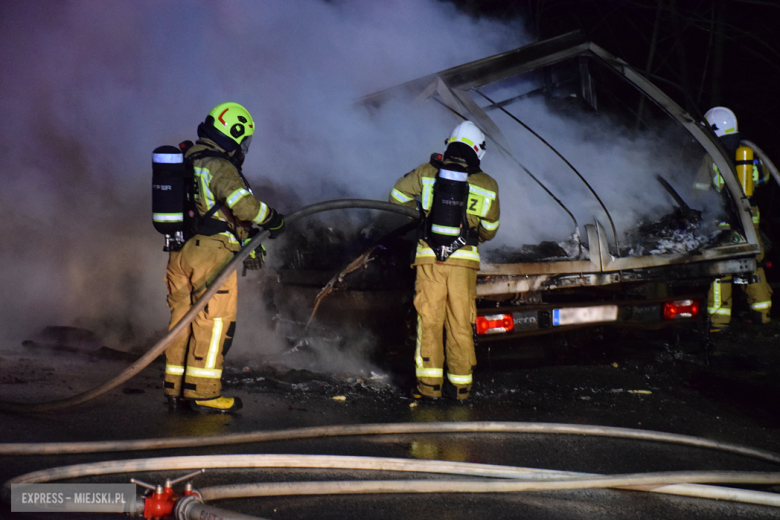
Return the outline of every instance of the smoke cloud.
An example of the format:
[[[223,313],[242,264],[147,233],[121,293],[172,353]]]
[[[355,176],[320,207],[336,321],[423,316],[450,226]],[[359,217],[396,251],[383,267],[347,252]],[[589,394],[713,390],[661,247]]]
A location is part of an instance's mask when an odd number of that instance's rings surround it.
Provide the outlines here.
[[[13,346],[46,325],[78,325],[98,331],[110,346],[135,346],[168,325],[163,278],[167,256],[151,223],[150,153],[158,146],[195,138],[195,129],[213,105],[229,100],[241,103],[251,111],[258,126],[244,169],[258,196],[285,213],[312,202],[347,196],[385,200],[394,180],[436,151],[455,120],[440,111],[396,106],[373,116],[353,105],[359,97],[426,74],[529,43],[517,26],[467,18],[450,5],[432,0],[259,2],[239,0],[228,2],[191,1],[187,2],[73,0],[60,2],[1,3],[0,8],[0,67],[0,109],[3,150],[0,199],[6,215],[0,221],[1,340]]]
[[[703,158],[704,150],[685,130],[670,120],[654,123],[652,129],[639,133],[627,132],[624,123],[606,114],[550,110],[543,101],[537,99],[511,103],[506,108],[538,134],[571,163],[593,189],[609,212],[608,217],[596,198],[573,170],[546,145],[507,116],[494,110],[490,113],[511,144],[514,155],[573,213],[582,233],[584,225],[599,221],[605,228],[610,244],[613,240],[609,218],[613,219],[622,248],[625,244],[626,234],[644,220],[654,220],[674,210],[678,206],[655,177],[659,175],[666,179],[691,207],[703,211],[705,223],[712,220],[721,208],[717,194],[695,190],[693,181]],[[502,213],[499,233],[486,249],[502,246],[517,247],[521,244],[535,244],[544,240],[560,240],[574,232],[574,224],[565,211],[514,162],[497,154],[494,163],[501,192]],[[703,223],[701,233],[712,231]]]
[[[167,256],[151,222],[151,152],[155,147],[195,138],[195,129],[212,107],[224,101],[240,102],[253,114],[257,128],[244,169],[258,197],[284,213],[317,201],[348,197],[384,200],[396,179],[429,159],[458,120],[432,101],[417,106],[394,101],[371,113],[355,104],[359,97],[441,70],[531,43],[520,24],[469,18],[450,5],[436,0],[388,0],[380,3],[351,0],[188,2],[72,0],[0,4],[0,67],[0,111],[3,148],[0,199],[6,215],[0,221],[0,285],[0,345],[14,345],[47,325],[79,325],[99,332],[108,345],[125,348],[141,345],[166,328],[169,317],[163,284]],[[663,174],[686,200],[692,198],[691,180],[702,150],[671,124],[661,125],[641,138],[629,137],[606,115],[577,116],[552,111],[538,98],[528,98],[506,106],[565,155],[586,178],[608,206],[621,236],[643,217],[655,218],[673,209],[673,202],[654,177]],[[500,183],[502,214],[498,237],[484,249],[563,240],[575,230],[570,217],[516,166],[490,146],[482,167]],[[514,155],[564,201],[582,226],[597,219],[608,228],[608,221],[597,202],[565,164],[534,137],[497,110],[489,112],[512,144]],[[263,303],[250,292],[258,290],[242,281],[236,351],[250,356],[262,333]],[[354,217],[328,215],[324,221],[333,223]],[[267,244],[273,266],[275,244]],[[276,352],[284,347],[277,344],[262,348]]]

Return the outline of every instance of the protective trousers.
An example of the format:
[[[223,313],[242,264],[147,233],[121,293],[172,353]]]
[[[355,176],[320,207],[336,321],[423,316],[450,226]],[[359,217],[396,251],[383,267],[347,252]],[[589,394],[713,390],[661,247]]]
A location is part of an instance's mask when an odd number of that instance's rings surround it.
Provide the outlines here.
[[[753,321],[765,324],[770,322],[772,289],[766,280],[763,268],[758,268],[753,274],[751,283],[736,285],[745,291],[751,311]],[[708,296],[708,310],[713,326],[724,326],[730,323],[733,305],[733,281],[731,275],[723,278],[714,280]]]
[[[418,391],[429,397],[441,397],[444,384],[444,366],[446,361],[448,381],[454,386],[456,399],[468,399],[472,383],[472,372],[476,362],[472,325],[476,319],[476,285],[477,271],[470,268],[440,264],[417,265],[414,304],[418,314],[417,337],[415,360]],[[446,357],[445,352],[444,335],[446,329]]]
[[[753,272],[749,283],[737,285],[746,293],[748,304],[751,310],[751,320],[756,323],[768,324],[771,320],[772,290],[766,279],[763,268],[759,267]],[[708,310],[713,326],[725,326],[730,323],[733,305],[733,297],[732,276],[727,276],[720,279],[716,279],[711,286],[708,296]],[[756,258],[756,262],[762,262],[765,256],[765,252],[759,231],[757,218],[753,223],[759,242],[760,251]],[[754,215],[758,215],[758,208],[753,208]]]
[[[188,329],[177,337],[166,351],[166,365],[164,385],[165,394],[192,399],[205,399],[219,397],[221,390],[222,363],[233,340],[237,310],[237,275],[235,271],[199,313]],[[168,290],[168,305],[171,310],[171,319],[169,329],[173,328],[197,301],[220,272],[234,258],[234,253],[225,247],[223,242],[197,235],[185,243],[180,252],[171,252],[166,274]]]
[[[732,292],[732,276],[726,276],[726,277],[715,279],[710,288],[707,306],[711,321],[714,327],[724,326],[730,324],[733,303]]]

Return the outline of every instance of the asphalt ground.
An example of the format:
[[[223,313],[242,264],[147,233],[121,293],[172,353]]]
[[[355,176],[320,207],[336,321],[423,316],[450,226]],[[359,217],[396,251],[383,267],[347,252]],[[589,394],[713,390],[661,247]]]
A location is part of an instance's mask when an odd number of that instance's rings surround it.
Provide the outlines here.
[[[136,377],[96,400],[69,410],[45,414],[1,415],[0,442],[52,442],[114,440],[211,435],[315,426],[446,421],[521,421],[628,427],[696,436],[780,453],[780,323],[759,327],[738,321],[729,330],[712,336],[713,345],[706,351],[693,333],[600,332],[583,336],[539,338],[480,350],[473,394],[468,403],[411,401],[407,396],[411,367],[403,347],[381,353],[387,362],[368,371],[318,373],[316,362],[290,363],[298,357],[305,362],[306,348],[289,351],[283,357],[249,359],[226,366],[224,393],[241,397],[246,408],[232,417],[168,411],[161,390],[163,365],[160,359]],[[777,465],[743,456],[655,442],[565,435],[460,433],[352,437],[281,441],[185,449],[76,455],[2,456],[0,478],[4,481],[29,471],[85,462],[182,455],[264,453],[297,454],[329,454],[449,460],[608,474],[659,471],[707,470],[778,471]],[[276,497],[217,501],[217,507],[269,518],[462,518],[487,515],[497,518],[778,518],[776,508],[621,490],[586,490],[546,492],[418,495],[408,494]],[[121,371],[130,362],[105,351],[85,353],[30,346],[9,346],[0,352],[0,394],[3,400],[34,401],[54,399],[85,390]],[[195,487],[241,482],[442,478],[438,475],[346,470],[210,470],[194,479]],[[131,476],[153,484],[183,474],[179,471],[83,478],[77,482],[127,482]],[[0,518],[111,518],[117,515],[32,513],[12,514],[6,504],[1,505]],[[751,488],[777,492],[780,488],[761,486]]]

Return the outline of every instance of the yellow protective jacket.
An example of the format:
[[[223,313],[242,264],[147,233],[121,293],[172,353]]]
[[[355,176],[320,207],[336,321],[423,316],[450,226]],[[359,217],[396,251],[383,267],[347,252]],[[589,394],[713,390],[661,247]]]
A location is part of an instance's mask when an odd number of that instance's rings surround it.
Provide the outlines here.
[[[469,227],[477,230],[480,243],[492,239],[498,230],[500,212],[498,186],[495,180],[483,171],[468,176],[469,192],[467,204],[467,219]],[[424,213],[428,216],[432,207],[434,187],[438,170],[427,162],[396,181],[389,197],[390,202],[416,208],[415,197],[419,197]],[[434,252],[423,239],[418,244],[414,265],[435,264],[442,264],[479,269],[479,255],[477,246],[464,246],[451,255],[445,262],[438,262]]]
[[[705,191],[712,189],[718,192],[721,192],[725,183],[717,166],[712,158],[709,154],[705,154],[694,181],[694,188]],[[754,159],[752,169],[753,185],[755,189],[767,182],[769,174],[768,169],[764,167],[762,162],[757,158]],[[752,222],[754,227],[758,233],[760,221],[760,214],[758,206],[751,206]],[[763,249],[759,261],[763,259]]]
[[[714,189],[720,193],[724,185],[724,181],[718,168],[711,156],[709,154],[705,154],[694,181],[694,188],[706,191],[710,189]],[[765,167],[753,150],[754,157],[752,167],[752,182],[754,190],[768,182],[770,174],[768,168]],[[735,161],[739,159],[734,158]],[[748,146],[747,148],[752,151]],[[747,195],[752,196],[752,194]]]
[[[228,159],[217,157],[203,157],[194,161],[195,191],[195,202],[200,216],[205,215],[217,202],[222,202],[224,206],[210,218],[229,223],[230,230],[207,238],[222,241],[228,250],[238,251],[245,240],[250,237],[251,224],[261,225],[270,219],[272,213],[269,206],[255,198],[236,168]],[[208,139],[202,138],[186,152],[185,158],[205,150],[224,152],[217,144]]]

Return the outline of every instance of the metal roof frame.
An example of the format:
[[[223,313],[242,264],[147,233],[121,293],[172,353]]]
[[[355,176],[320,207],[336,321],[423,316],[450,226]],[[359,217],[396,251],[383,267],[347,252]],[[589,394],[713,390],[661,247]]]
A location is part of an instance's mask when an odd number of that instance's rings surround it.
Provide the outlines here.
[[[438,95],[437,100],[459,116],[473,120],[506,153],[511,154],[509,142],[482,108],[477,105],[467,91],[514,76],[552,65],[577,56],[589,57],[605,66],[647,97],[680,125],[685,128],[713,159],[721,172],[732,172],[723,175],[726,186],[735,201],[747,244],[730,245],[703,250],[701,255],[671,254],[624,258],[618,258],[610,253],[603,227],[596,221],[596,229],[587,229],[590,246],[590,261],[574,261],[550,263],[483,265],[480,276],[530,274],[549,275],[553,272],[562,273],[585,272],[611,272],[629,269],[637,269],[750,256],[760,251],[756,234],[752,225],[749,200],[742,192],[734,167],[714,134],[706,127],[702,125],[650,81],[624,61],[612,55],[594,43],[587,40],[577,31],[434,73],[364,97],[358,102],[367,106],[379,107],[386,102],[399,96],[408,96],[418,103]],[[614,238],[617,245],[617,235],[613,227]]]

